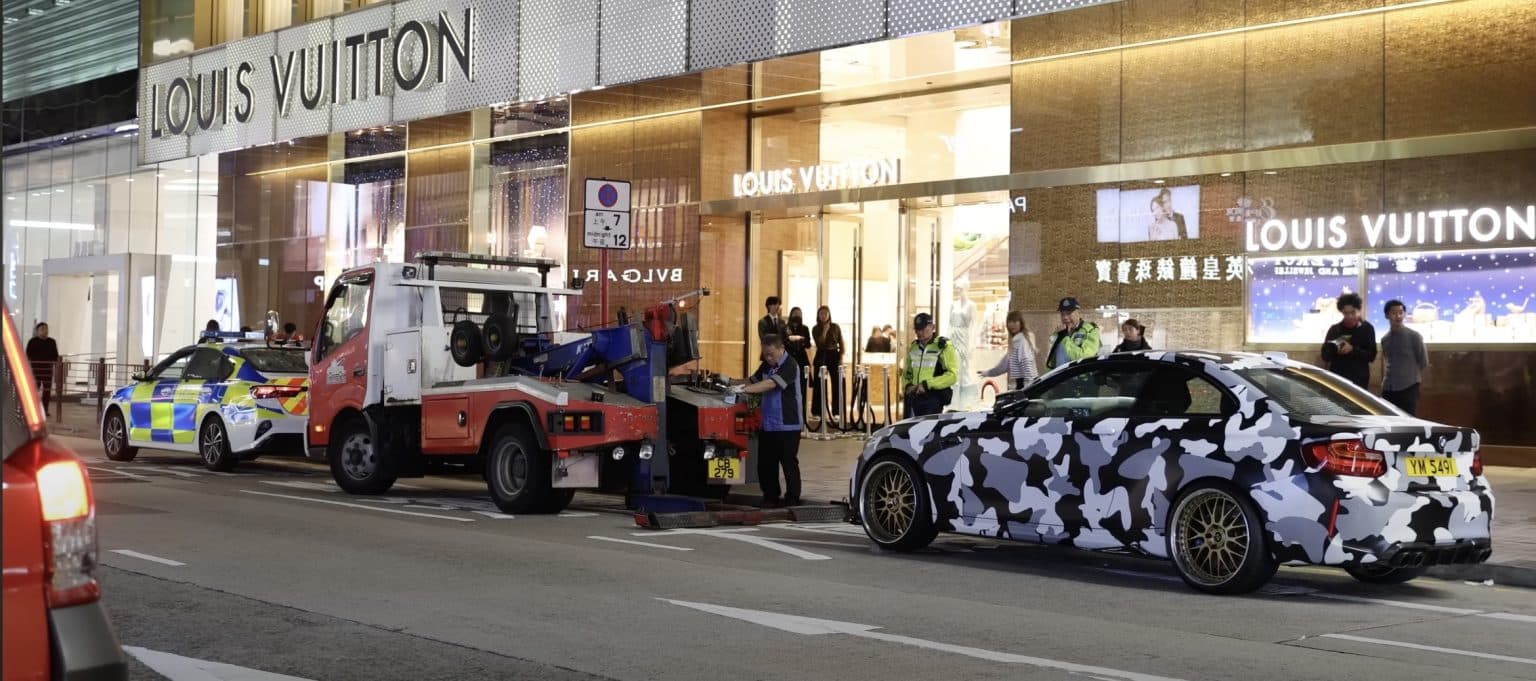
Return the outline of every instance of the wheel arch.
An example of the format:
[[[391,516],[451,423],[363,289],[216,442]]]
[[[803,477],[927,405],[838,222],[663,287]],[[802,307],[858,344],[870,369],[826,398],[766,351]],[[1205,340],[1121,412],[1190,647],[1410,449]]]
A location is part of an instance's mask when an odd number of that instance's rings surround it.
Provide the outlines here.
[[[125,444],[132,442],[128,435],[131,430],[131,424],[128,423],[126,415],[122,407],[122,403],[116,402],[109,402],[102,413],[102,418],[98,428],[98,440],[104,442],[106,434],[107,417],[116,412],[123,421],[124,429]]]
[[[856,509],[861,489],[871,466],[878,461],[888,458],[903,458],[913,463],[920,480],[924,487],[929,489],[930,498],[932,491],[927,475],[915,454],[896,447],[887,445],[876,450],[867,456],[861,458],[858,462],[850,495],[850,508]]]
[[[536,410],[527,402],[517,401],[500,403],[490,411],[486,418],[479,442],[479,455],[488,457],[493,437],[502,426],[508,423],[523,423],[533,434],[539,447],[545,451],[549,449],[547,434],[538,421]]]

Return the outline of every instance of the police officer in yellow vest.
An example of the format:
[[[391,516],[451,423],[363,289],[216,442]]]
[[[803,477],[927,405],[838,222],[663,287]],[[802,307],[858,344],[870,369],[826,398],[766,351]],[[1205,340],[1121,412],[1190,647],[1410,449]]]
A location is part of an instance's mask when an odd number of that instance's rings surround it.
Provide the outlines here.
[[[936,331],[931,314],[921,313],[914,318],[914,326],[917,338],[909,345],[901,378],[904,400],[904,418],[940,413],[952,399],[953,387],[958,379],[956,368],[959,364],[956,348],[945,338],[936,336]]]

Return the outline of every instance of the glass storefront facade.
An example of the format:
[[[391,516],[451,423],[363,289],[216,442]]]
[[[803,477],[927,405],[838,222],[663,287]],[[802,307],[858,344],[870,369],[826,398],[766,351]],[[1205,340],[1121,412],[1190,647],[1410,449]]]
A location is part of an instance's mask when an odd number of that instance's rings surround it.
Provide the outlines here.
[[[1507,94],[1536,91],[1535,6],[1518,0],[1460,0],[1438,3],[1123,0],[1091,7],[818,52],[233,152],[220,155],[215,280],[250,325],[270,310],[306,329],[316,325],[324,284],[348,267],[435,249],[554,256],[588,288],[562,315],[562,329],[602,323],[600,290],[607,282],[609,318],[702,286],[713,292],[699,307],[704,368],[738,375],[753,367],[763,299],[777,294],[812,321],[823,304],[843,329],[847,364],[889,365],[897,353],[864,351],[874,329],[889,326],[898,350],[910,339],[913,314],[929,312],[967,355],[958,407],[985,402],[993,388],[973,375],[1003,357],[1006,311],[1023,310],[1043,360],[1060,297],[1076,296],[1113,348],[1123,319],[1141,320],[1154,347],[1282,351],[1314,363],[1337,296],[1347,290],[1365,295],[1367,318],[1385,331],[1382,303],[1401,298],[1432,349],[1421,414],[1481,428],[1490,443],[1536,446],[1510,410],[1532,397],[1536,358],[1529,275],[1535,266],[1536,99]],[[625,179],[633,183],[633,249],[602,255],[581,245],[585,178]]]
[[[135,364],[158,357],[192,343],[217,304],[213,287],[217,220],[218,158],[210,156],[149,165],[139,165],[133,131],[4,157],[4,235],[6,303],[22,329],[47,322],[65,360]]]

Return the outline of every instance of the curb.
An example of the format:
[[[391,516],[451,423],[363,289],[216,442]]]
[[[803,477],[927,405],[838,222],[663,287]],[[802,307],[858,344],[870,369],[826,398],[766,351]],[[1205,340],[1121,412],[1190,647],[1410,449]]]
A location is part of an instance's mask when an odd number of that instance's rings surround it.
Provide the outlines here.
[[[1536,588],[1536,567],[1491,563],[1483,563],[1471,565],[1451,565],[1430,567],[1427,576],[1446,580],[1480,582],[1492,580],[1492,585]]]

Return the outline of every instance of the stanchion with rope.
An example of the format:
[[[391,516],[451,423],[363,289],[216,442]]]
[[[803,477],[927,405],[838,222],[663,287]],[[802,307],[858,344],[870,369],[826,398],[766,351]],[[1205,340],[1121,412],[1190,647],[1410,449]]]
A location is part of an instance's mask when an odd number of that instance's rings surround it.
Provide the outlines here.
[[[837,439],[837,436],[828,432],[828,426],[830,419],[830,406],[827,399],[829,386],[827,366],[817,367],[816,377],[818,390],[813,391],[813,395],[817,395],[821,414],[818,420],[818,430],[809,434],[810,439],[821,441]]]

